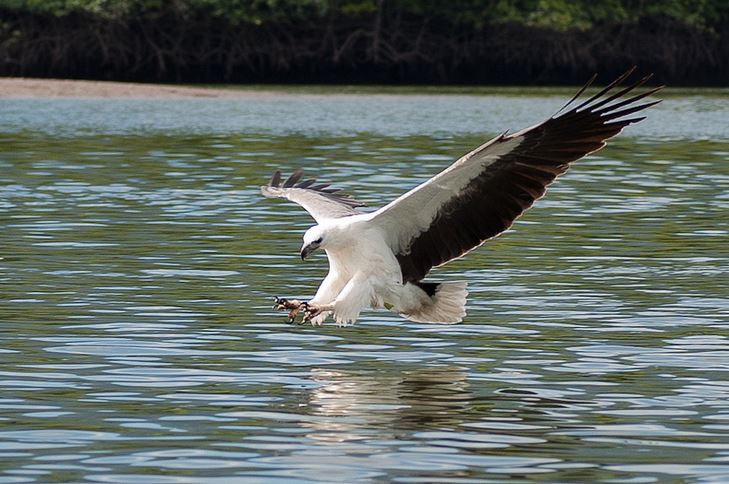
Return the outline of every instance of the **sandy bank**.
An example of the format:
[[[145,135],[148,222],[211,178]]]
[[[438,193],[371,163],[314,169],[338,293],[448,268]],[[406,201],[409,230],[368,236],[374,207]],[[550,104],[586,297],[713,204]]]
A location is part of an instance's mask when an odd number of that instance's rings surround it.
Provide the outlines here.
[[[0,98],[43,98],[50,97],[54,98],[112,97],[153,98],[165,97],[170,98],[178,97],[182,98],[197,97],[217,98],[230,97],[255,96],[265,95],[265,92],[245,90],[151,84],[98,81],[90,81],[23,78],[0,78]]]

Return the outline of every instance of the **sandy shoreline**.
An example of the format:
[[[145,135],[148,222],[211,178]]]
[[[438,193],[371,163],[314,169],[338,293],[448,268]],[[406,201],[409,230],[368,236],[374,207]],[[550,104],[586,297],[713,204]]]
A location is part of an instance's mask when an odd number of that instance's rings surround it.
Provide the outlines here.
[[[145,98],[188,98],[192,97],[221,98],[255,96],[266,95],[261,91],[199,87],[102,81],[90,81],[28,78],[0,78],[0,98],[67,98],[112,97]]]

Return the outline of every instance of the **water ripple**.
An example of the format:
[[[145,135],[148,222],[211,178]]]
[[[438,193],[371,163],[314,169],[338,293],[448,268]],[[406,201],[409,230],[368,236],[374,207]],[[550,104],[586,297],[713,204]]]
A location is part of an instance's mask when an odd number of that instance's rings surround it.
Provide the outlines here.
[[[724,239],[729,230],[729,176],[726,171],[726,99],[715,99],[711,109],[696,113],[697,98],[672,98],[604,151],[576,165],[509,233],[432,274],[433,280],[467,280],[471,293],[466,324],[454,326],[416,324],[384,312],[365,312],[354,328],[291,326],[270,308],[272,295],[310,297],[327,269],[322,257],[302,265],[298,256],[301,234],[311,222],[296,206],[261,199],[257,190],[275,168],[302,166],[376,207],[427,178],[482,139],[483,130],[501,131],[500,116],[521,127],[557,105],[549,95],[520,101],[508,96],[389,96],[326,98],[312,94],[224,104],[114,101],[3,101],[1,168],[0,337],[0,482],[220,483],[237,482],[489,482],[541,480],[560,482],[725,482],[729,477],[729,350],[729,256]]]

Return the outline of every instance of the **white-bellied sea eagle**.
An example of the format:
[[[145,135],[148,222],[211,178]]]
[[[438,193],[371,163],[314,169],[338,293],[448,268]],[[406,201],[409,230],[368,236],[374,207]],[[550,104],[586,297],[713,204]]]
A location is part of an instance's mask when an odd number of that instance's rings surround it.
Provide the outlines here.
[[[501,134],[458,159],[439,174],[376,211],[367,213],[356,210],[362,204],[335,189],[311,179],[302,181],[303,171],[297,170],[281,184],[281,173],[276,171],[268,186],[261,187],[263,195],[288,199],[302,206],[317,222],[303,236],[302,260],[318,249],[326,251],[330,269],[313,299],[307,302],[275,298],[275,309],[288,311],[292,323],[299,312],[303,312],[303,321],[321,325],[330,314],[338,324],[354,323],[364,307],[387,308],[412,321],[449,324],[461,322],[466,313],[467,282],[427,282],[423,280],[431,269],[463,255],[507,230],[518,217],[545,193],[546,188],[575,161],[601,148],[625,127],[645,118],[630,116],[660,101],[637,102],[658,91],[660,86],[634,95],[632,91],[646,82],[650,75],[626,87],[621,86],[634,68],[582,102],[578,100],[595,76],[561,109],[546,121],[512,134]]]

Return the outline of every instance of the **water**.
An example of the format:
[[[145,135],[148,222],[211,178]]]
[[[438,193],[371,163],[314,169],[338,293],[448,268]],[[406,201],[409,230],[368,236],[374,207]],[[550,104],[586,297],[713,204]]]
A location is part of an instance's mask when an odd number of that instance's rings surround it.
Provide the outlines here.
[[[725,482],[729,480],[729,122],[729,98],[720,94],[670,95],[641,125],[628,130],[608,148],[577,164],[508,234],[434,273],[432,280],[469,280],[471,293],[466,324],[446,327],[411,323],[386,312],[366,312],[354,328],[292,326],[270,308],[272,295],[310,297],[327,269],[322,256],[303,264],[298,257],[301,234],[310,221],[297,206],[261,198],[257,190],[275,168],[304,167],[321,178],[341,185],[374,208],[435,173],[451,160],[493,133],[530,125],[558,108],[568,92],[536,91],[519,96],[505,95],[277,94],[237,100],[5,100],[0,102],[0,422],[0,483],[77,481],[121,483],[326,481],[365,482]]]

